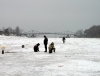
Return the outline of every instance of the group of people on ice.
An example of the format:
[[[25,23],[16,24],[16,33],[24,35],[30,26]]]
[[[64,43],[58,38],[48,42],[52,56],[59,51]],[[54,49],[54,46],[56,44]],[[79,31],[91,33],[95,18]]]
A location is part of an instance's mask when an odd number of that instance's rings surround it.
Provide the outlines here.
[[[54,42],[51,42],[48,48],[49,49],[49,53],[52,53],[53,50],[55,53],[55,49]],[[45,51],[43,52],[47,52],[47,49],[48,39],[45,35],[44,37],[44,43]],[[34,52],[39,52],[39,45],[41,44],[37,43],[38,44],[34,45],[33,50],[34,48]],[[63,43],[65,43],[65,37],[62,38]]]

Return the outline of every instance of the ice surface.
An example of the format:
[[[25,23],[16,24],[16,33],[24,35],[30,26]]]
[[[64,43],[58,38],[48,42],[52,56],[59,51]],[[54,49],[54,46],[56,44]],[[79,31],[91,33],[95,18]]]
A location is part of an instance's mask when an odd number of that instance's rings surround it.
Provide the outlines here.
[[[56,49],[56,53],[49,54],[48,52],[46,53],[45,54],[44,50],[43,39],[45,38],[29,38],[23,37],[5,36],[0,36],[0,46],[6,46],[4,55],[3,53],[2,55],[2,48],[0,51],[1,52],[0,57],[0,76],[100,76],[100,39],[98,38],[66,38],[66,41],[64,45],[61,38],[48,38],[49,42],[48,43],[52,42],[52,40],[55,44]],[[40,52],[35,52],[33,51],[33,47],[36,43],[40,43],[39,50],[40,48]],[[20,47],[23,45],[25,45],[25,48]]]

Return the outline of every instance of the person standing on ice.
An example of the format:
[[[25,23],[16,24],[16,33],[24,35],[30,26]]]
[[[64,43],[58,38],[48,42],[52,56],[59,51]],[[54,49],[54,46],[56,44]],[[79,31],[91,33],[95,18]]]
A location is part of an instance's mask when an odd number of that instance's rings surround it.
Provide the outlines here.
[[[62,39],[63,43],[65,43],[65,39],[66,40],[64,36]]]
[[[49,46],[48,49],[49,49],[49,53],[53,53],[52,52],[53,49],[55,53],[55,49],[53,41]]]
[[[37,43],[38,44],[34,45],[34,52],[39,52],[39,45],[41,44]]]
[[[47,49],[48,39],[44,34],[44,43],[45,51],[43,52],[47,52]]]

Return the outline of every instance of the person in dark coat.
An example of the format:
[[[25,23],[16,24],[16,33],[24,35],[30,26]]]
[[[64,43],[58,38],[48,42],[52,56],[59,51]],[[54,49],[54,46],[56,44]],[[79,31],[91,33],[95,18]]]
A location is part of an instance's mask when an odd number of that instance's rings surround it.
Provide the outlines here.
[[[43,52],[47,52],[47,49],[48,39],[45,35],[44,37],[44,43],[45,51]]]
[[[63,43],[65,43],[65,39],[66,40],[64,36],[62,39]]]
[[[34,45],[34,52],[39,52],[39,45],[41,44],[37,43],[38,44]]]

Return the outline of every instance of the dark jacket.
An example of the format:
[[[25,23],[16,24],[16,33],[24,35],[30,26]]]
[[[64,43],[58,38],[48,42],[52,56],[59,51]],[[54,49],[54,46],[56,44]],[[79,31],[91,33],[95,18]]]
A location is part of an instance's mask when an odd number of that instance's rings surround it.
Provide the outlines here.
[[[34,52],[38,52],[39,50],[39,45],[41,44],[36,44],[34,47]]]
[[[64,42],[66,40],[64,36],[62,39]]]
[[[48,38],[46,36],[44,40],[44,45],[47,45],[48,43]]]

